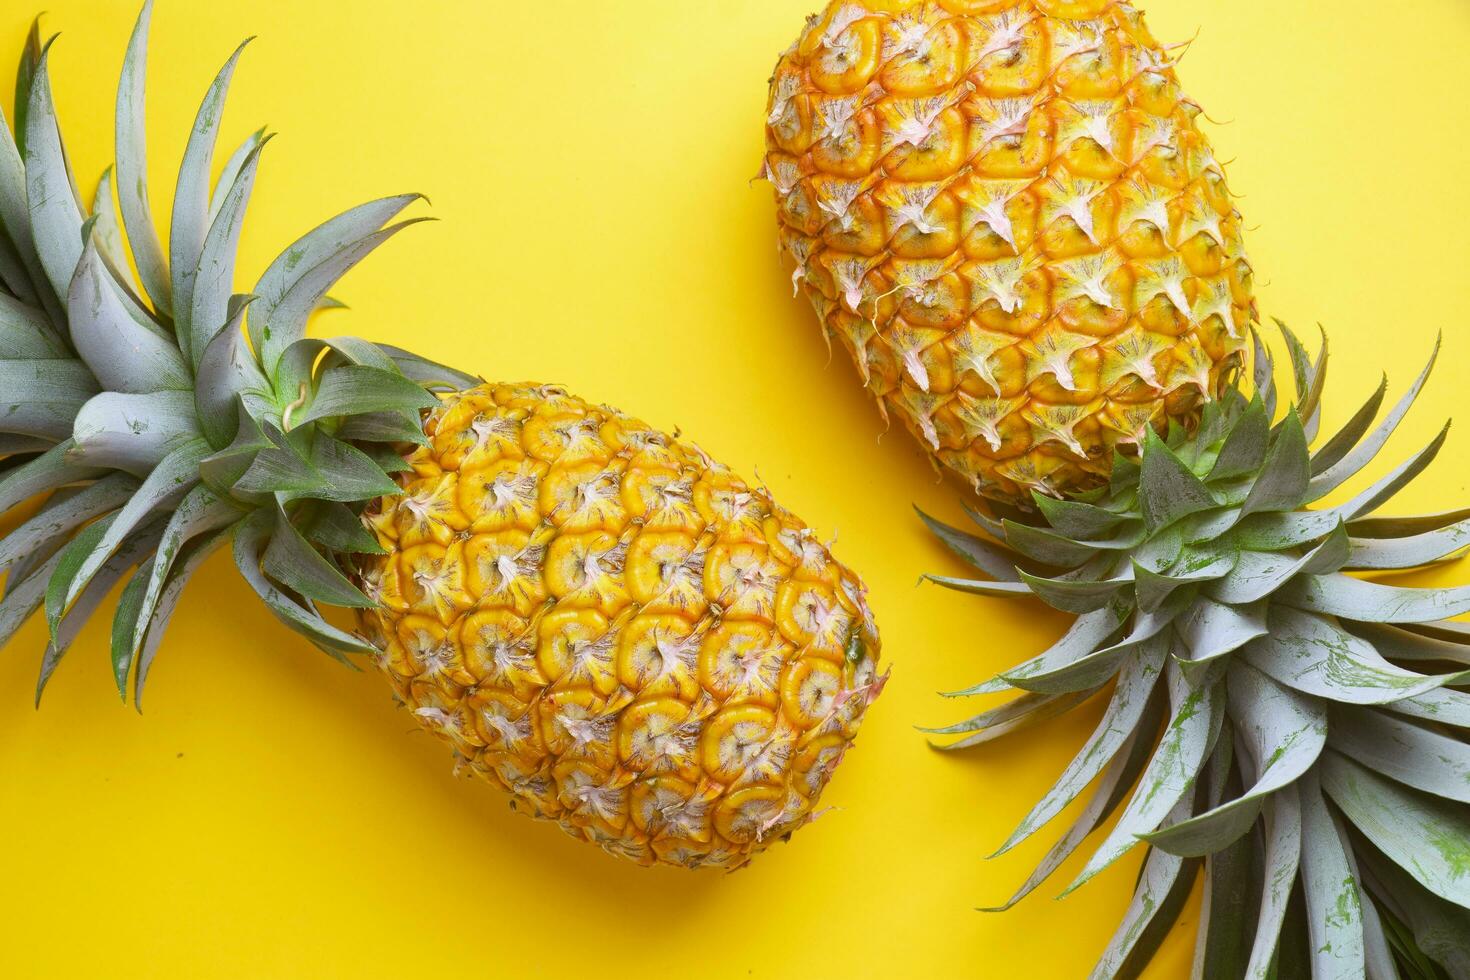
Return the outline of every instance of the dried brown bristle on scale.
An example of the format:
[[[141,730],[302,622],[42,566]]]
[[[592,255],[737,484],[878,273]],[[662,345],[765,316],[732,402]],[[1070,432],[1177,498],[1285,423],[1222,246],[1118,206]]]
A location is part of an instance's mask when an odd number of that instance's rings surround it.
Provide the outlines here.
[[[118,693],[139,703],[169,620],[190,578],[210,554],[229,543],[240,574],[277,618],[338,660],[371,662],[421,728],[448,743],[461,770],[501,786],[519,810],[555,821],[570,834],[642,864],[734,868],[814,819],[819,797],[881,688],[879,637],[861,582],[801,520],[692,444],[552,385],[494,383],[358,337],[308,338],[306,324],[341,275],[417,218],[394,221],[419,195],[390,196],[343,212],[287,247],[247,295],[232,292],[236,245],[267,136],[252,133],[209,181],[225,95],[241,51],[236,50],[209,88],[190,132],[176,185],[166,251],[156,235],[145,178],[144,81],[150,8],[145,4],[126,53],[117,103],[117,160],[88,206],[75,194],[49,87],[47,46],[33,30],[18,75],[16,133],[0,129],[0,516],[14,525],[0,540],[0,646],[42,608],[50,626],[36,697],[116,584],[111,653]],[[328,623],[321,605],[355,609],[355,630]]]

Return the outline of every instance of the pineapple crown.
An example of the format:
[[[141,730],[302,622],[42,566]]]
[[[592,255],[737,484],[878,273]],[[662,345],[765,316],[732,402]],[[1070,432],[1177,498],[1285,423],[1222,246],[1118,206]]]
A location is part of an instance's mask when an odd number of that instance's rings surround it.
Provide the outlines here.
[[[1459,556],[1470,542],[1470,509],[1417,517],[1377,517],[1374,513],[1428,466],[1443,445],[1448,425],[1424,448],[1343,504],[1311,507],[1371,463],[1414,402],[1434,362],[1377,426],[1386,380],[1340,430],[1314,450],[1327,362],[1326,335],[1315,362],[1286,327],[1296,402],[1277,419],[1273,360],[1257,335],[1253,396],[1232,389],[1205,408],[1197,431],[1148,432],[1138,462],[1119,457],[1109,485],[1069,501],[1037,495],[1035,514],[993,504],[992,514],[972,513],[984,537],[923,518],[944,544],[991,579],[928,578],[946,587],[985,596],[1032,596],[1078,617],[1064,636],[1041,655],[955,696],[1020,691],[1019,697],[934,733],[964,735],[945,749],[970,747],[1065,712],[1111,687],[1102,721],[1067,768],[997,853],[1025,841],[1097,781],[1079,816],[1003,909],[1035,889],[1120,806],[1122,814],[1067,891],[1076,888],[1143,841],[1150,848],[1131,903],[1094,976],[1128,975],[1149,959],[1174,921],[1202,863],[1207,881],[1196,976],[1318,976],[1332,958],[1339,975],[1398,976],[1385,963],[1408,969],[1434,961],[1455,976],[1470,975],[1470,743],[1470,627],[1446,619],[1470,611],[1470,588],[1408,588],[1363,580],[1347,572],[1415,569]]]
[[[0,540],[0,571],[8,572],[0,614],[0,646],[41,606],[51,627],[37,697],[80,628],[115,585],[127,579],[113,620],[112,663],[120,693],[140,698],[150,664],[183,585],[207,555],[230,538],[243,576],[277,617],[335,656],[370,649],[362,639],[326,623],[315,604],[371,605],[343,571],[342,556],[379,550],[359,519],[365,502],[399,491],[392,474],[406,467],[400,448],[424,440],[419,415],[437,401],[432,391],[472,385],[476,379],[391,347],[349,338],[307,339],[307,318],[332,301],[327,290],[370,251],[419,218],[390,224],[418,195],[388,197],[345,211],[300,238],[271,263],[250,294],[232,294],[236,247],[267,134],[256,131],[230,155],[214,185],[209,180],[226,92],[243,46],[232,54],[207,90],[188,138],[175,191],[167,253],[156,235],[145,176],[144,79],[151,4],[144,5],[126,52],[116,104],[117,165],[102,176],[90,209],[77,194],[58,126],[47,71],[48,49],[33,26],[18,73],[14,136],[0,124],[0,513],[10,516],[38,497],[41,503]]]

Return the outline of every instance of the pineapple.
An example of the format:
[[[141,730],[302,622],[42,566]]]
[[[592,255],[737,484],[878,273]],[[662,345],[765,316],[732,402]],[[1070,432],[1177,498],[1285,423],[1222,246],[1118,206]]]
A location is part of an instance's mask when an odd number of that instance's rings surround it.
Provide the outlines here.
[[[244,578],[275,615],[335,658],[368,657],[418,724],[449,743],[462,770],[503,786],[516,807],[635,862],[732,868],[815,817],[817,799],[885,679],[877,673],[879,640],[861,583],[802,522],[692,445],[546,384],[490,384],[403,351],[350,337],[308,339],[305,325],[336,279],[414,219],[392,223],[417,195],[375,200],[334,217],[284,250],[248,295],[231,295],[236,242],[266,139],[257,132],[228,157],[212,189],[209,179],[222,104],[240,52],[230,58],[206,94],[184,151],[166,251],[155,234],[146,182],[143,98],[150,6],[144,5],[126,55],[117,103],[117,161],[86,208],[75,193],[52,102],[45,49],[33,30],[19,72],[15,136],[0,125],[0,500],[9,531],[0,538],[0,646],[39,608],[51,625],[37,699],[86,620],[121,583],[110,658],[119,692],[139,703],[165,628],[189,576],[226,542]],[[356,610],[355,632],[323,619],[322,604]]]
[[[1382,384],[1340,430],[1316,446],[1326,357],[1310,358],[1291,332],[1283,331],[1293,360],[1294,403],[1278,413],[1271,356],[1258,347],[1254,394],[1232,390],[1205,407],[1196,432],[1147,433],[1139,462],[1118,460],[1107,487],[1081,501],[1036,496],[1039,514],[998,520],[976,513],[982,535],[927,519],[939,538],[988,578],[930,577],[946,587],[987,596],[1030,596],[1077,617],[1065,635],[1046,651],[956,695],[1020,694],[934,734],[962,736],[945,750],[975,747],[1095,700],[1106,705],[1094,732],[997,853],[1016,848],[1085,797],[1037,868],[997,912],[1035,891],[1094,834],[1095,847],[1066,895],[1141,845],[1147,852],[1133,898],[1092,977],[1135,977],[1172,927],[1197,879],[1204,883],[1194,976],[1207,978],[1344,977],[1470,978],[1470,625],[1449,619],[1470,612],[1470,587],[1410,588],[1349,574],[1415,569],[1459,556],[1470,538],[1470,508],[1414,517],[1381,516],[1377,511],[1430,464],[1444,445],[1448,427],[1408,459],[1335,507],[1318,503],[1372,463],[1425,384],[1429,367],[1381,421]]]
[[[426,442],[408,457],[400,495],[375,500],[368,517],[381,552],[361,561],[361,585],[374,604],[360,612],[361,627],[381,652],[377,661],[398,696],[428,729],[448,741],[466,768],[506,788],[518,808],[559,822],[568,832],[640,862],[731,867],[813,817],[813,806],[883,682],[874,672],[878,641],[859,580],[833,558],[804,524],[705,454],[612,409],[593,406],[554,387],[498,384],[450,394],[424,420]]]
[[[1106,482],[1115,450],[1136,451],[1148,427],[1173,419],[1192,425],[1204,401],[1218,394],[1243,361],[1244,332],[1254,316],[1251,271],[1222,169],[1195,123],[1200,110],[1181,93],[1168,50],[1152,38],[1136,9],[1116,0],[834,0],[780,59],[771,80],[763,175],[776,189],[780,249],[828,334],[846,346],[884,415],[897,415],[936,460],[984,494],[1012,501],[1093,488]]]
[[[1470,977],[1470,629],[1447,618],[1470,612],[1470,588],[1416,589],[1362,580],[1351,572],[1415,569],[1460,555],[1470,535],[1470,509],[1401,519],[1375,513],[1438,454],[1446,433],[1341,505],[1319,504],[1372,463],[1424,385],[1429,369],[1380,423],[1381,386],[1336,434],[1318,443],[1327,341],[1314,359],[1286,328],[1295,402],[1278,412],[1272,355],[1256,334],[1250,267],[1222,170],[1196,125],[1199,108],[1182,96],[1168,51],[1150,36],[1137,10],[1117,0],[838,0],[810,21],[771,77],[763,174],[776,188],[780,247],[828,333],[846,346],[885,413],[898,416],[935,458],[988,500],[972,531],[925,519],[933,533],[983,577],[929,576],[932,582],[973,595],[1035,598],[1078,618],[1050,649],[955,696],[1016,695],[932,734],[959,736],[943,750],[977,747],[1092,701],[1105,703],[1097,728],[999,851],[1014,849],[1086,796],[1035,871],[996,912],[1026,897],[1096,834],[1095,849],[1065,895],[1141,846],[1146,853],[1131,901],[1092,976],[1136,977],[1168,933],[1198,878],[1203,892],[1194,977]],[[1247,334],[1255,347],[1249,388],[1243,382]]]

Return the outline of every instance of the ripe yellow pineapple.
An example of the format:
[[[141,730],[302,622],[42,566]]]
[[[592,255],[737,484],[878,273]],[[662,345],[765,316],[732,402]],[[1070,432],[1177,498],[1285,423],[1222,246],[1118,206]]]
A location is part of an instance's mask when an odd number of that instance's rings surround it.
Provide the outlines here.
[[[1152,38],[1135,8],[1116,0],[834,0],[781,58],[772,77],[763,174],[776,188],[782,250],[828,333],[847,347],[884,414],[896,414],[937,459],[992,498],[1011,499],[1090,488],[1105,481],[1116,449],[1135,452],[1146,428],[1174,418],[1188,425],[1243,361],[1243,338],[1254,315],[1250,268],[1222,169],[1196,125],[1199,108],[1181,93],[1168,50]]]
[[[450,395],[424,424],[429,443],[412,454],[402,496],[381,498],[370,521],[386,554],[364,562],[364,586],[377,604],[360,615],[366,631],[379,639],[380,665],[397,692],[428,729],[448,740],[466,767],[499,783],[533,815],[557,819],[568,832],[638,861],[731,867],[813,817],[813,805],[883,682],[874,672],[878,641],[858,578],[836,562],[803,523],[698,450],[611,409],[595,407],[556,388],[499,384]]]
[[[417,196],[386,197],[343,212],[287,247],[248,295],[231,295],[235,246],[265,141],[257,132],[229,156],[211,188],[216,131],[238,50],[207,93],[184,151],[166,253],[154,228],[145,179],[144,74],[150,9],[145,4],[125,59],[117,106],[118,159],[88,208],[78,202],[54,113],[44,48],[33,31],[18,76],[16,135],[1,124],[0,227],[0,518],[16,517],[0,540],[0,647],[43,606],[51,629],[37,697],[89,616],[125,580],[113,623],[112,664],[119,691],[137,701],[182,588],[207,555],[229,541],[242,576],[278,618],[333,656],[370,655],[417,722],[450,743],[462,768],[506,787],[520,808],[637,862],[732,868],[812,818],[818,796],[883,684],[875,669],[880,643],[859,582],[796,518],[693,446],[549,386],[492,384],[381,344],[306,337],[307,319],[339,277],[411,220],[389,225]],[[327,622],[319,603],[357,609],[358,633]]]

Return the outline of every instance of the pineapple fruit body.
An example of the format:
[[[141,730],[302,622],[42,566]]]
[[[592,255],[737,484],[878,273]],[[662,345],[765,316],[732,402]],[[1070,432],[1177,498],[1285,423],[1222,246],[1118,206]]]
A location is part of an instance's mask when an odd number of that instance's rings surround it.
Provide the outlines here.
[[[1254,314],[1250,267],[1222,169],[1195,123],[1200,110],[1181,93],[1168,51],[1150,36],[1137,10],[1113,0],[838,0],[811,20],[771,77],[763,174],[777,191],[780,248],[827,331],[848,349],[885,415],[896,415],[939,462],[991,497],[1008,499],[1089,489],[1105,481],[1116,449],[1135,453],[1146,427],[1174,420],[1193,425],[1203,401],[1218,395],[1243,358],[1243,337]]]
[[[799,520],[698,450],[611,409],[595,407],[552,386],[496,384],[450,395],[426,420],[427,444],[413,453],[401,496],[381,499],[368,516],[386,555],[362,562],[363,589],[378,602],[359,619],[382,649],[379,665],[398,696],[425,728],[450,742],[464,769],[506,788],[518,809],[559,822],[569,833],[639,862],[732,868],[812,818],[816,800],[883,682],[876,674],[878,638],[861,584]]]
[[[733,868],[811,819],[819,795],[883,682],[875,667],[880,643],[859,582],[796,518],[692,446],[549,386],[495,384],[396,347],[345,336],[309,337],[308,322],[344,273],[418,218],[395,220],[421,196],[403,193],[354,206],[309,230],[279,254],[249,292],[233,292],[236,242],[268,136],[259,130],[215,167],[222,107],[241,49],[225,61],[198,110],[179,171],[168,250],[159,243],[142,164],[150,4],[144,3],[123,61],[117,113],[118,169],[102,175],[90,209],[62,189],[76,186],[54,111],[48,45],[34,26],[15,77],[26,125],[0,128],[0,161],[23,161],[16,181],[0,180],[0,338],[0,575],[0,648],[30,616],[43,611],[50,633],[37,684],[37,699],[83,626],[113,592],[110,663],[119,694],[137,705],[184,587],[214,551],[228,547],[243,581],[280,622],[335,659],[371,658],[420,725],[451,743],[464,769],[505,786],[519,807],[639,862]],[[322,606],[356,609],[356,632],[326,619]]]

